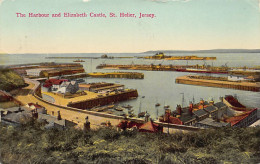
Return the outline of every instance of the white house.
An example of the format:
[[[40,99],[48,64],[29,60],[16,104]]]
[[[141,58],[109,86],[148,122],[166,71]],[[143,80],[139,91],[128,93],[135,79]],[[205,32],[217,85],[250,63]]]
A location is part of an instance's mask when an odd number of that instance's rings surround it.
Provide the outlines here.
[[[56,86],[55,84],[55,90],[56,90],[55,92],[64,94],[69,92],[69,93],[73,94],[77,92],[79,90],[79,86],[77,82],[75,81],[70,81],[72,82],[66,81],[65,81],[61,83],[62,84],[58,86],[58,85]]]

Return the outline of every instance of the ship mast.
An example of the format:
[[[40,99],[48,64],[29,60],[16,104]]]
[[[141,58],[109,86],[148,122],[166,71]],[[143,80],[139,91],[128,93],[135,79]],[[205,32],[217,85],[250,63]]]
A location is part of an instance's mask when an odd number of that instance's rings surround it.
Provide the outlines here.
[[[179,93],[182,94],[182,109],[184,106],[184,93]]]

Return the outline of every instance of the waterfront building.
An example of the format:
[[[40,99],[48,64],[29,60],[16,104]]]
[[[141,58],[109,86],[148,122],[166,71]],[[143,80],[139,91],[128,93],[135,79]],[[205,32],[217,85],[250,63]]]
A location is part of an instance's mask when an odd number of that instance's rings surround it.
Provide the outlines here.
[[[39,68],[35,69],[27,69],[26,72],[27,76],[31,76],[38,77],[42,76],[42,71],[50,70],[53,68]]]
[[[215,104],[210,106],[209,106],[204,109],[211,117],[215,119],[216,117],[217,119],[217,115],[218,107],[215,106]]]
[[[74,94],[79,90],[79,86],[77,82],[75,81],[69,81],[71,82],[67,81],[64,81],[64,83],[63,81],[59,87],[59,89],[55,92],[64,94],[66,93],[69,93]]]
[[[253,109],[249,111],[245,112],[242,114],[232,117],[230,117],[224,120],[226,122],[228,122],[232,125],[230,126],[239,127],[247,127],[252,124],[258,120],[257,115],[257,108]]]
[[[198,121],[200,121],[208,117],[209,115],[209,113],[202,109],[197,110],[193,111],[193,113],[197,118]]]
[[[230,126],[230,123],[222,122],[213,120],[212,118],[206,118],[196,123],[195,124],[194,126],[201,128],[215,128],[222,127],[226,127]]]

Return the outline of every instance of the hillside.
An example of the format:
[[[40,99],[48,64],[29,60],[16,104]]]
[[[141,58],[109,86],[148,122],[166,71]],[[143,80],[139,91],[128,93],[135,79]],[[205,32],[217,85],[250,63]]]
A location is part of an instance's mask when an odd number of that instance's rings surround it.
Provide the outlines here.
[[[3,68],[0,68],[0,90],[9,91],[25,86],[25,83],[22,77],[12,70]]]
[[[18,127],[8,126],[0,124],[0,143],[1,147],[0,152],[0,162],[5,163],[48,163],[52,164],[59,163],[78,163],[119,164],[123,163],[136,164],[146,164],[155,163],[166,164],[175,163],[173,164],[186,163],[214,164],[223,163],[256,163],[260,161],[260,127],[256,128],[232,128],[214,129],[191,133],[177,133],[172,135],[164,134],[159,134],[143,133],[132,131],[127,131],[119,132],[114,129],[108,128],[104,128],[94,131],[83,132],[82,130],[72,129],[61,130],[55,129],[44,129],[39,123],[35,124],[29,124]]]

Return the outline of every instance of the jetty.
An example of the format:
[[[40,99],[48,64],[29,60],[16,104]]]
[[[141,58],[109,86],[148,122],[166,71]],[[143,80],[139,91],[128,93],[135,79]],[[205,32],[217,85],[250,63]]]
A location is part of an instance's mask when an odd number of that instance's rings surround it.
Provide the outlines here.
[[[210,87],[226,88],[240,90],[251,91],[256,92],[260,92],[260,83],[258,82],[239,81],[231,81],[224,77],[218,77],[200,76],[182,76],[177,78],[176,78],[175,82],[179,84],[186,84],[203,86]]]

